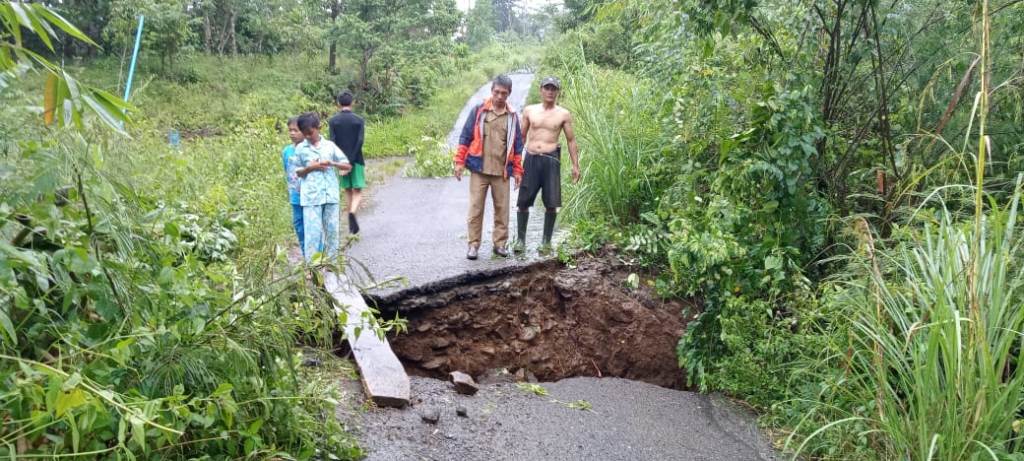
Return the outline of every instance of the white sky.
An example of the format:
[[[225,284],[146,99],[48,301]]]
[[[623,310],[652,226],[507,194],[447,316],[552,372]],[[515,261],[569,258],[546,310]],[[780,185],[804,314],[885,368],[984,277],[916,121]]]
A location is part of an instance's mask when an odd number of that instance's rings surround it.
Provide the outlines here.
[[[527,8],[531,10],[538,7],[550,4],[562,4],[561,0],[523,0]],[[468,11],[477,0],[456,0],[458,7],[463,11]]]

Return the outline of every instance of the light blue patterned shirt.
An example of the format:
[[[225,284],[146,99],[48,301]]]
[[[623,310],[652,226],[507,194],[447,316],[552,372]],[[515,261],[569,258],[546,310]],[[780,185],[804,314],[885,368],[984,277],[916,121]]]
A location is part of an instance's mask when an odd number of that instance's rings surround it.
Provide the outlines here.
[[[336,167],[332,167],[322,171],[317,170],[309,172],[305,177],[300,179],[300,205],[305,206],[316,206],[331,203],[340,203],[340,186]],[[289,158],[294,168],[303,168],[317,160],[325,160],[344,163],[349,163],[344,153],[331,141],[322,137],[316,147],[306,140],[299,144],[295,149],[295,154]]]
[[[299,184],[300,178],[295,174],[296,166],[289,161],[295,155],[295,144],[289,144],[282,150],[282,159],[287,187],[289,194],[289,200],[291,204],[298,205],[300,204]]]

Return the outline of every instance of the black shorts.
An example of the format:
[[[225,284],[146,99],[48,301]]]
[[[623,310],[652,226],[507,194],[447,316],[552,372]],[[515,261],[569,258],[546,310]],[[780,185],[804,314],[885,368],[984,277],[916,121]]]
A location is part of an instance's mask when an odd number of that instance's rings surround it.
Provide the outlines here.
[[[538,192],[541,192],[543,204],[547,208],[559,208],[561,204],[560,147],[551,152],[544,154],[536,154],[526,153],[525,158],[523,183],[518,191],[517,208],[527,208],[533,206]]]

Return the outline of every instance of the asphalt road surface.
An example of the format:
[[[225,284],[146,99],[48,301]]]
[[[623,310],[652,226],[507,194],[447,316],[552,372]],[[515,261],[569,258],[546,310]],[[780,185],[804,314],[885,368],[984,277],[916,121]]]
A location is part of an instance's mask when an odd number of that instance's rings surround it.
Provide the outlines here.
[[[451,177],[428,179],[396,176],[373,191],[372,205],[359,213],[361,236],[347,254],[366,267],[377,281],[398,277],[405,278],[406,284],[371,290],[373,294],[384,296],[409,288],[441,281],[469,273],[482,272],[535,262],[541,258],[536,251],[541,239],[544,208],[532,209],[525,255],[506,259],[492,256],[493,206],[488,198],[479,260],[471,261],[465,258],[467,247],[467,213],[469,208],[468,173],[460,182]],[[482,86],[467,102],[447,139],[452,149],[457,145],[459,132],[472,108],[490,95],[490,83]],[[532,73],[510,74],[514,87],[508,103],[521,112],[534,77]],[[514,208],[517,193],[513,190],[510,202],[509,235],[510,248],[516,232],[516,216]]]

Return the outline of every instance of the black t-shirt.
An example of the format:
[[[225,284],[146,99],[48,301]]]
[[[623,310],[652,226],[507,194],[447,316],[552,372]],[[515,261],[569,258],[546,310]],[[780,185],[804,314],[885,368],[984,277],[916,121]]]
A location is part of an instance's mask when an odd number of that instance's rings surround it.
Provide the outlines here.
[[[343,151],[350,163],[363,165],[364,161],[362,152],[362,148],[364,140],[364,131],[365,123],[363,119],[350,111],[340,111],[330,118],[328,122],[331,140]]]

